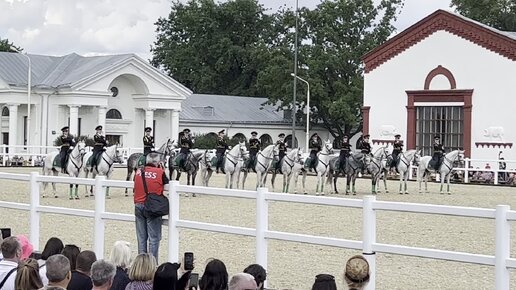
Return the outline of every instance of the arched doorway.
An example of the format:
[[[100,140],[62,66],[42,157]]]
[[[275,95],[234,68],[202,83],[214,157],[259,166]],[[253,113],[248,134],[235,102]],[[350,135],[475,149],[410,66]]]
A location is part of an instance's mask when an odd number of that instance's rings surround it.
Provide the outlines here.
[[[269,145],[273,144],[273,140],[271,136],[268,134],[264,134],[259,137],[261,138],[259,138],[263,148]]]
[[[293,148],[292,141],[292,135],[288,135],[285,139],[285,141],[287,144],[288,148]],[[295,139],[295,143],[298,144],[299,144],[297,137]]]

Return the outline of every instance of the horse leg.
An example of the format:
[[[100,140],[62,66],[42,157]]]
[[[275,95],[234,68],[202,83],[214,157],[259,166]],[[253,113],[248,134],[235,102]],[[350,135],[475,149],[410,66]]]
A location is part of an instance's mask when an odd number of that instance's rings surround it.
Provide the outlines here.
[[[57,198],[58,197],[55,183],[52,182],[52,186],[54,198]],[[53,170],[53,176],[57,176],[59,175],[59,171],[55,170]]]
[[[321,190],[320,191],[321,195],[325,195],[324,187],[325,183],[324,181],[324,177],[322,173],[319,173],[322,175],[319,177],[320,181],[320,186]]]
[[[447,193],[450,195],[451,194],[450,189],[450,182],[451,176],[452,174],[450,173],[447,178]]]
[[[337,187],[337,181],[339,174],[340,176],[340,171],[337,171],[335,175],[334,175],[332,179],[333,179],[333,185],[335,194],[339,194]]]
[[[409,173],[408,169],[404,174],[404,193],[407,194],[408,194],[407,185],[410,171]]]
[[[349,195],[350,189],[351,178],[351,174],[347,174],[346,179],[346,190],[345,194],[348,195]]]
[[[371,177],[372,187],[372,192],[371,192],[373,195],[377,193],[376,190],[377,176],[375,175]]]
[[[176,179],[174,180],[179,181],[181,174],[180,170],[178,170],[180,169],[176,170]]]
[[[276,171],[273,171],[271,179],[272,190],[274,193],[275,189],[275,185]]]
[[[303,173],[302,183],[303,189],[303,193],[306,194],[307,194],[306,187],[306,181],[307,173],[305,170]]]
[[[206,187],[210,186],[209,185],[209,180],[211,177],[213,173],[212,169],[211,171],[210,169],[207,173],[206,182]]]
[[[358,176],[356,175],[354,175],[352,179],[352,191],[353,195],[356,195],[356,190],[355,186],[356,180]]]
[[[439,171],[440,177],[440,184],[441,182],[440,189],[440,193],[443,194],[444,192],[443,193],[444,182],[445,180],[443,179],[445,179],[442,173],[440,172]]]

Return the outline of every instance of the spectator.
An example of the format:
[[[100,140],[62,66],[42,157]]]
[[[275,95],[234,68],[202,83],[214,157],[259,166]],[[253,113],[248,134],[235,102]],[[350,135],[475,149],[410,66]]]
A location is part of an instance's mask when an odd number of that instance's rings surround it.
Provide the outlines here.
[[[362,290],[366,286],[369,281],[370,276],[369,275],[369,265],[367,261],[362,255],[357,255],[352,257],[347,261],[344,274],[344,279],[346,283],[350,290]]]
[[[57,254],[49,257],[46,261],[46,274],[48,281],[48,285],[43,289],[48,290],[65,290],[69,283],[72,275],[70,269],[70,264],[68,258],[61,254]]]
[[[154,256],[156,261],[158,261],[158,256],[159,244],[161,239],[162,221],[162,217],[148,217],[144,212],[144,205],[146,198],[146,193],[143,185],[143,181],[141,173],[141,168],[136,173],[134,179],[134,195],[136,227],[136,232],[138,244],[138,254],[150,252]],[[146,181],[148,192],[162,195],[166,185],[168,186],[169,181],[163,169],[158,167],[159,163],[159,155],[156,153],[149,153],[147,156],[147,163],[144,169],[146,173]]]
[[[516,174],[514,173],[510,173],[507,183],[509,185],[515,185],[516,183]]]
[[[257,264],[252,264],[245,268],[243,272],[246,273],[251,274],[254,278],[257,285],[258,289],[263,290],[264,288],[264,283],[266,279],[267,276],[266,271],[261,265]]]
[[[104,260],[95,261],[91,267],[91,279],[93,286],[92,290],[107,290],[111,289],[116,272],[116,268],[114,264],[108,261]]]
[[[43,287],[43,283],[39,274],[39,266],[37,260],[30,258],[19,264],[15,280],[15,290],[30,290],[39,289]]]
[[[217,259],[212,259],[206,266],[203,275],[199,282],[200,290],[223,290],[227,289],[228,285],[228,273],[225,264],[221,261]]]
[[[47,241],[47,242],[42,253],[41,258],[41,259],[37,261],[40,266],[40,275],[42,279],[44,285],[48,285],[48,281],[46,275],[46,260],[51,256],[56,254],[60,254],[63,250],[64,246],[62,242],[59,238],[53,237]]]
[[[159,266],[156,271],[154,277],[152,290],[173,290],[180,289],[184,290],[188,285],[188,280],[190,276],[190,271],[184,273],[182,277],[186,277],[181,280],[181,286],[178,279],[178,272],[180,265],[176,263],[171,263],[167,262]],[[186,283],[183,281],[188,277]]]
[[[66,245],[61,253],[69,259],[72,272],[76,270],[77,257],[80,253],[80,248],[75,245]]]
[[[116,267],[116,273],[114,278],[113,283],[110,289],[113,290],[124,290],[130,281],[127,271],[131,262],[131,253],[130,244],[125,241],[116,241],[114,245],[110,255],[110,260]]]
[[[22,252],[21,245],[17,238],[12,236],[3,240],[3,241],[0,247],[3,257],[4,257],[2,261],[0,261],[0,289],[5,290],[15,290],[15,278],[17,274],[17,269],[20,259]]]
[[[33,246],[25,235],[18,235],[16,236],[21,245],[22,250],[22,254],[21,255],[20,260],[24,260],[28,258],[32,255],[33,250]]]
[[[156,269],[156,261],[153,255],[145,253],[138,255],[133,262],[129,270],[129,279],[132,281],[126,286],[125,290],[151,290],[153,286],[153,279]]]
[[[256,289],[257,287],[254,277],[252,275],[245,273],[238,273],[234,275],[233,275],[229,283],[229,290],[249,290]]]
[[[69,290],[91,290],[93,286],[91,278],[91,268],[93,263],[97,260],[94,252],[86,250],[81,252],[77,257],[76,270],[72,272],[72,276],[67,288]]]
[[[312,290],[337,290],[337,288],[334,276],[327,274],[320,274],[318,275],[317,275],[314,283],[312,287]]]
[[[3,240],[3,236],[1,232],[0,233],[0,246],[2,244]],[[3,256],[0,250],[0,261],[3,260]]]

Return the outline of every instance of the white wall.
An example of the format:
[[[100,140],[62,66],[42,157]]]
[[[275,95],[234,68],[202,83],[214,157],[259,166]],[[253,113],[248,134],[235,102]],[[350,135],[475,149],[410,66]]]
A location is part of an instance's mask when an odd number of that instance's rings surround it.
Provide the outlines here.
[[[476,148],[475,142],[484,142],[490,139],[482,135],[485,128],[492,127],[503,127],[505,132],[503,142],[516,142],[516,131],[511,128],[509,124],[514,124],[516,120],[513,103],[516,97],[516,62],[510,60],[464,39],[444,31],[438,31],[422,41],[366,74],[364,78],[364,106],[371,106],[370,113],[370,125],[369,129],[372,139],[385,139],[380,136],[380,128],[384,125],[392,125],[405,139],[407,131],[406,124],[407,116],[406,111],[407,99],[406,90],[423,90],[425,79],[429,72],[440,65],[451,71],[455,78],[457,85],[457,89],[474,89],[472,100],[473,104],[472,115],[472,158],[496,158],[500,148]],[[446,79],[440,76],[435,78],[431,85],[431,89],[450,89]],[[516,148],[502,150],[506,159],[516,159]]]

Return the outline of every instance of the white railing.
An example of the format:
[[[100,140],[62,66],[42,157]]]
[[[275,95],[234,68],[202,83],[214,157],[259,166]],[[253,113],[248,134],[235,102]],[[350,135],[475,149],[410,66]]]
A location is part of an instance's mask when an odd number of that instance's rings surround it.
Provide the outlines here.
[[[494,266],[495,276],[495,290],[509,290],[510,269],[516,269],[516,259],[510,257],[510,221],[516,221],[516,211],[511,211],[508,205],[499,205],[494,209],[472,208],[465,207],[379,201],[373,196],[365,196],[363,200],[327,197],[282,194],[268,192],[267,188],[260,188],[256,191],[235,190],[181,185],[175,181],[170,186],[169,197],[171,214],[166,222],[168,226],[168,259],[172,262],[179,262],[179,228],[241,235],[256,237],[256,262],[267,268],[268,240],[279,240],[361,250],[370,264],[371,280],[367,289],[375,289],[376,271],[376,253],[385,253],[475,264]],[[5,173],[0,173],[0,179],[26,181],[30,183],[30,204],[0,201],[0,208],[18,209],[30,212],[30,239],[35,249],[39,249],[40,227],[40,213],[48,213],[94,218],[94,227],[93,246],[98,258],[102,258],[105,251],[105,221],[110,220],[134,222],[134,215],[106,212],[105,205],[105,197],[106,187],[133,188],[132,182],[107,180],[101,175],[94,180],[78,178],[45,176],[33,171],[30,175]],[[388,211],[418,213],[489,219],[494,219],[496,228],[495,255],[485,255],[380,243],[376,241],[376,211]],[[268,221],[269,201],[288,202],[352,208],[362,208],[363,221],[362,228],[362,241],[326,237],[269,230]],[[244,198],[256,200],[256,229],[185,220],[181,219],[179,213],[180,203],[179,192],[219,196]],[[47,206],[40,205],[40,182],[70,183],[95,186],[95,210],[87,210]]]

